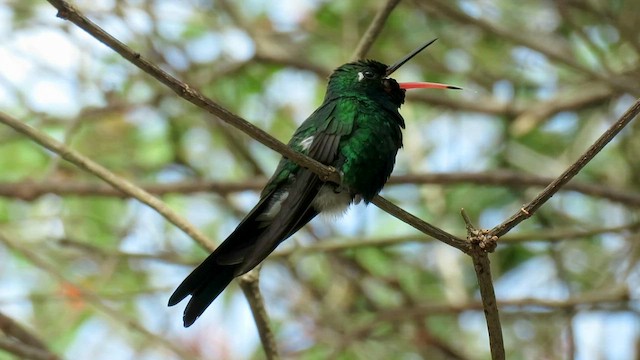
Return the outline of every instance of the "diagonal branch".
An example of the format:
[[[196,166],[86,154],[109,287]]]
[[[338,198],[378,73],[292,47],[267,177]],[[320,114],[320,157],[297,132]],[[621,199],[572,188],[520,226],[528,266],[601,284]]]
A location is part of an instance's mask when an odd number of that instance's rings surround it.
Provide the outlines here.
[[[503,235],[530,216],[556,193],[580,171],[585,166],[628,124],[640,113],[640,99],[637,99],[635,103],[606,131],[588,148],[584,154],[555,180],[550,184],[535,198],[521,209],[515,214],[501,224],[495,227],[491,230],[491,234],[497,236]]]
[[[458,249],[464,253],[468,253],[469,249],[468,245],[465,241],[434,226],[433,226],[417,217],[396,206],[381,196],[376,196],[372,202],[373,204],[400,220],[410,225],[419,231]]]
[[[138,200],[152,208],[199,243],[203,247],[212,251],[216,248],[211,241],[202,233],[185,219],[166,205],[166,204],[154,196],[127,180],[118,176],[90,159],[71,149],[42,132],[23,123],[5,114],[0,112],[0,122],[5,124],[11,127],[15,130],[25,135],[37,143],[57,154],[61,157],[77,166],[81,169],[93,174],[120,191]]]
[[[324,165],[290,148],[267,133],[244,119],[232,113],[187,84],[175,78],[152,63],[138,53],[134,51],[99,27],[82,14],[74,7],[64,0],[46,0],[59,10],[57,16],[70,21],[147,73],[171,89],[179,96],[197,106],[217,116],[222,120],[239,129],[264,145],[276,151],[302,167],[307,168],[319,176],[322,181],[329,181],[340,184],[340,177],[335,168]],[[403,216],[401,220],[417,229],[425,229],[424,222],[414,216]],[[400,214],[411,215],[395,205],[387,201],[385,212],[394,211],[397,218]],[[438,235],[437,239],[442,239],[446,237]]]
[[[0,349],[17,356],[21,359],[26,360],[57,360],[61,358],[54,354],[34,346],[22,343],[17,340],[6,337],[2,336],[4,337],[0,337]]]
[[[56,360],[61,358],[50,351],[45,343],[33,334],[11,318],[0,312],[0,332],[6,336],[0,338],[0,348],[26,359],[39,359]]]
[[[352,57],[353,61],[364,58],[374,42],[381,32],[384,25],[390,14],[400,1],[401,0],[387,0],[383,6],[377,13],[365,33],[362,37]]]
[[[45,343],[33,334],[16,322],[11,318],[7,316],[0,312],[0,331],[6,335],[16,339],[22,343],[29,346],[42,350],[47,350],[47,347]]]
[[[237,128],[259,142],[304,167],[309,169],[318,175],[324,181],[340,182],[339,175],[334,168],[324,165],[300,153],[295,151],[266,132],[226,109],[209,98],[204,96],[200,91],[179,80],[152,63],[140,54],[134,51],[105,31],[82,14],[74,6],[63,0],[48,0],[58,11],[57,16],[73,23],[138,67],[145,72],[171,89],[180,97],[216,116],[221,120]]]

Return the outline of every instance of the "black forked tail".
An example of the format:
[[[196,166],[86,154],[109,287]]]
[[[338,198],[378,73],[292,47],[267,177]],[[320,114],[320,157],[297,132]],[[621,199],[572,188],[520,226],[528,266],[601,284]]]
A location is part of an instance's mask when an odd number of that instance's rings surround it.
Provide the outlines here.
[[[169,299],[169,306],[175,305],[191,294],[190,300],[185,310],[183,318],[185,327],[192,325],[195,321],[236,276],[240,276],[254,268],[261,262],[283,241],[294,233],[315,216],[317,212],[311,205],[317,193],[321,183],[318,177],[308,170],[303,170],[298,173],[296,180],[286,191],[287,196],[278,204],[277,214],[266,217],[262,214],[268,214],[273,199],[279,200],[281,192],[273,190],[265,196],[261,200],[221,245],[182,282]]]
[[[252,249],[260,235],[265,229],[258,219],[260,214],[266,211],[271,194],[267,195],[256,206],[221,245],[187,276],[170,297],[168,305],[174,306],[190,295],[192,295],[184,311],[183,319],[185,328],[191,326],[205,310],[231,282],[234,277],[241,275],[239,271],[247,252]]]
[[[192,295],[185,309],[183,317],[184,327],[190,327],[205,310],[230,283],[235,276],[236,269],[239,265],[221,265],[217,263],[214,252],[187,277],[174,292],[170,298],[168,304],[170,306],[176,305],[189,295]]]

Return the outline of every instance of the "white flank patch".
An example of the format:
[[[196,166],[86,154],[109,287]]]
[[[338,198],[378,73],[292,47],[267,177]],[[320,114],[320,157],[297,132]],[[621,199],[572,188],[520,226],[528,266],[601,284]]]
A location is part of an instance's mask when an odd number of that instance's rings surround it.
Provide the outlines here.
[[[308,151],[308,150],[312,144],[314,139],[314,136],[310,136],[304,139],[300,142],[300,146],[301,146],[303,151]]]
[[[316,210],[324,215],[335,215],[333,216],[341,215],[345,212],[352,201],[351,196],[348,191],[345,190],[341,192],[335,192],[335,187],[332,185],[323,185],[311,204]]]

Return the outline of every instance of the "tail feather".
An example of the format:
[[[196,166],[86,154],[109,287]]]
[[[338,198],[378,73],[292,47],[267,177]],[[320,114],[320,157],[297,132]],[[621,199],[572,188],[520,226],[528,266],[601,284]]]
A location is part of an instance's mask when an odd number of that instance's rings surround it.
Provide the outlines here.
[[[184,311],[183,318],[184,326],[187,327],[191,326],[206,309],[220,294],[230,283],[233,280],[236,266],[219,266],[214,273],[215,275],[210,281],[201,283],[199,287],[194,291]]]
[[[225,268],[235,268],[235,266],[222,266],[217,263],[214,253],[208,257],[184,279],[182,283],[178,286],[169,299],[168,306],[174,306],[190,295],[192,295],[202,291],[209,283],[223,283],[217,279],[227,272]]]
[[[231,282],[238,272],[246,252],[251,250],[257,240],[266,227],[260,225],[259,216],[267,207],[272,192],[262,199],[222,244],[188,275],[169,298],[168,305],[174,306],[190,295],[192,295],[184,311],[183,319],[185,327],[189,327]]]
[[[190,295],[192,295],[185,309],[183,319],[185,328],[191,326],[195,321],[236,276],[240,276],[254,268],[275,249],[277,245],[293,234],[301,227],[313,218],[318,212],[310,205],[318,190],[320,182],[314,174],[308,171],[302,171],[298,182],[293,185],[288,196],[282,203],[282,207],[275,218],[260,216],[268,211],[272,197],[277,193],[273,190],[265,196],[220,246],[201,263],[178,287],[171,296],[168,303],[169,306],[176,305]]]

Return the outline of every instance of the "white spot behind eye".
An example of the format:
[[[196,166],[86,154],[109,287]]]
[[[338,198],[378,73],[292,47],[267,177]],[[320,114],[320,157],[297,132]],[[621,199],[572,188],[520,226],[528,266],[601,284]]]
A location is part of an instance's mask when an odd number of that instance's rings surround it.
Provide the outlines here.
[[[364,78],[365,77],[363,73],[362,72],[358,72],[358,81],[362,81]]]

